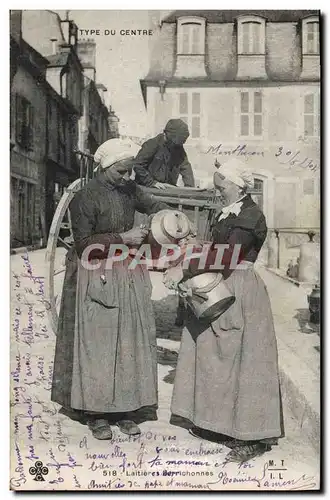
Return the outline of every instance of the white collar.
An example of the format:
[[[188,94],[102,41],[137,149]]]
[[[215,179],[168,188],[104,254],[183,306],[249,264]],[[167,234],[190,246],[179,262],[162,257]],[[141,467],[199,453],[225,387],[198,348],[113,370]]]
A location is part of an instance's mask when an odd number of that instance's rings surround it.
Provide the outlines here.
[[[237,215],[241,212],[241,208],[243,204],[243,199],[245,198],[246,194],[242,196],[237,200],[233,203],[227,206],[223,207],[221,212],[218,218],[218,221],[227,218],[230,213],[235,213],[233,214]]]
[[[244,197],[245,199],[246,194],[243,195],[237,200],[229,205],[226,206],[222,208],[222,212],[227,213],[231,210],[230,209],[240,202]]]

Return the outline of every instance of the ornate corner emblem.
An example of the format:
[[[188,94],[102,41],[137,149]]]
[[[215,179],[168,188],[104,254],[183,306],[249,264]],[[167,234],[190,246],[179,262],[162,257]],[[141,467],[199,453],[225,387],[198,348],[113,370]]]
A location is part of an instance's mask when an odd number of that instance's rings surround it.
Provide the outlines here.
[[[35,466],[29,468],[29,473],[34,476],[35,476],[34,480],[37,481],[43,481],[45,480],[43,476],[48,474],[49,470],[48,467],[42,465],[44,464],[40,461],[36,461],[35,464]]]

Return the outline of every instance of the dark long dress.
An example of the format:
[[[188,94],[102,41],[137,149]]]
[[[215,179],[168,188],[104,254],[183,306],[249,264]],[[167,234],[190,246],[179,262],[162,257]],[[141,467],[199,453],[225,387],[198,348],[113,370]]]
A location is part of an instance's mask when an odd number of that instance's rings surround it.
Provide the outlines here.
[[[276,340],[270,303],[266,287],[254,268],[254,263],[267,234],[265,218],[250,196],[245,196],[239,216],[232,214],[216,223],[213,229],[213,243],[225,244],[229,243],[230,247],[224,257],[225,268],[223,272],[228,289],[237,297],[235,303],[221,316],[211,324],[197,320],[188,307],[186,327],[183,333],[176,373],[171,409],[173,414],[186,418],[200,428],[229,436],[242,440],[266,440],[283,436],[283,424]],[[240,262],[245,262],[245,269],[230,270],[228,265],[235,244],[241,244]],[[196,274],[196,267],[193,263],[190,268],[191,275]],[[210,258],[209,263],[215,260]]]
[[[91,244],[104,244],[105,251],[94,253],[103,263],[110,245],[123,243],[119,235],[133,227],[135,209],[148,215],[168,207],[143,192],[136,184],[129,182],[125,191],[114,186],[101,175],[91,181],[75,195],[70,206],[75,247],[68,252],[57,336],[51,399],[66,408],[103,413],[112,413],[133,411],[142,407],[155,405],[157,401],[157,373],[155,325],[151,300],[151,284],[146,266],[138,266],[133,271],[128,268],[129,260],[116,263],[111,269],[86,270],[80,259],[85,249]],[[106,275],[106,284],[101,284],[101,273]]]

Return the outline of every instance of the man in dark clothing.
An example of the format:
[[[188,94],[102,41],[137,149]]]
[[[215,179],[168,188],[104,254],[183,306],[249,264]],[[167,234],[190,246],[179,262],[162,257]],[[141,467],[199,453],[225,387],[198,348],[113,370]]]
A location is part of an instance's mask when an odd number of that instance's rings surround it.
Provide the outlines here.
[[[176,186],[180,174],[183,180],[184,186],[194,187],[194,177],[192,169],[183,146],[189,136],[189,132],[188,127],[184,121],[180,119],[170,119],[163,132],[155,137],[148,140],[143,144],[141,149],[136,157],[134,162],[135,180],[140,185],[162,189],[166,189],[167,185],[171,185]]]

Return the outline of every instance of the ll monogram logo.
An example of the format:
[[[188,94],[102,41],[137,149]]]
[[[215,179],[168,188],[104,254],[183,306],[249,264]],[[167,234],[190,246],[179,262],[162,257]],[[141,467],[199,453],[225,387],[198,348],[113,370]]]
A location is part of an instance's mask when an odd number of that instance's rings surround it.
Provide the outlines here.
[[[30,467],[29,472],[30,474],[35,476],[34,480],[37,481],[43,481],[45,480],[43,476],[48,474],[49,470],[46,466],[44,467],[42,462],[40,461],[36,461],[34,467]]]

